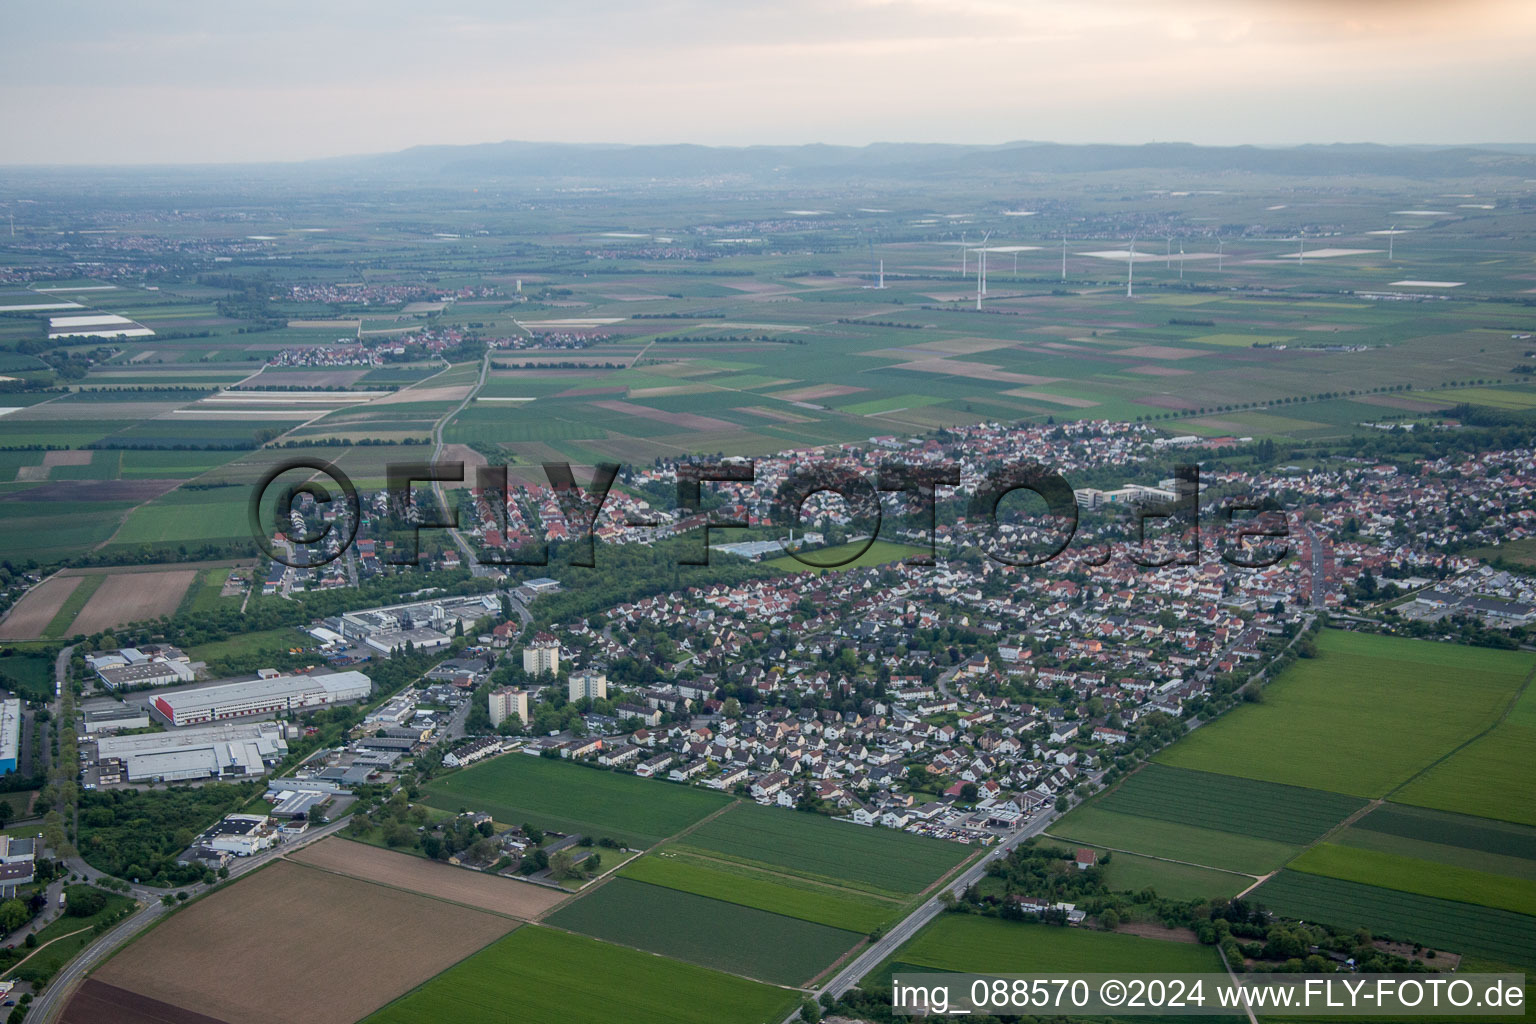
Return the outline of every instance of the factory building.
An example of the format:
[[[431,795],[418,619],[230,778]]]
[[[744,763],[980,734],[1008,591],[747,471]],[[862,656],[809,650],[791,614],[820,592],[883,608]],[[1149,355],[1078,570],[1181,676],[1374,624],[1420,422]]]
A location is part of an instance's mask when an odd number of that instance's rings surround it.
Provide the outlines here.
[[[22,706],[19,698],[11,698],[0,702],[0,774],[8,774],[17,771],[22,719]]]
[[[262,714],[280,714],[365,699],[371,694],[371,680],[361,672],[347,671],[328,674],[296,675],[270,674],[254,680],[213,685],[155,697],[151,705],[154,711],[172,726],[183,726]]]
[[[154,781],[172,781],[208,778],[239,778],[261,775],[288,752],[283,725],[277,722],[229,723],[180,730],[124,736],[104,736],[96,741],[96,761],[100,774],[100,783]]]

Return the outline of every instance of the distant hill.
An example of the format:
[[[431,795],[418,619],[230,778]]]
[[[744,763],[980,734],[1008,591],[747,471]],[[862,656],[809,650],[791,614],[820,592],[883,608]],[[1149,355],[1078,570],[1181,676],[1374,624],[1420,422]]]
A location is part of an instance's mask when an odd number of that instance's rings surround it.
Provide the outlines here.
[[[809,183],[857,178],[944,179],[1038,173],[1064,174],[1139,170],[1184,171],[1204,176],[1235,173],[1319,177],[1354,176],[1448,179],[1494,176],[1536,177],[1536,146],[1518,144],[1448,147],[1344,144],[1285,147],[1210,147],[1176,143],[1137,145],[1068,145],[1023,141],[992,146],[886,143],[857,147],[825,145],[720,147],[685,144],[661,145],[562,144],[511,141],[467,146],[420,146],[395,153],[311,162],[308,166],[418,179],[551,178],[602,180],[734,178],[770,183]]]

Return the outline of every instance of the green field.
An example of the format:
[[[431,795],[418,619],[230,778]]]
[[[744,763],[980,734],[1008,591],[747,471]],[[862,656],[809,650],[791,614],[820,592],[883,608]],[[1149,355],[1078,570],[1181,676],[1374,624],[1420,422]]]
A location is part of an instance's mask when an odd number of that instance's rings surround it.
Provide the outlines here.
[[[1436,863],[1396,853],[1325,843],[1309,849],[1289,865],[1288,869],[1449,900],[1508,910],[1527,915],[1536,915],[1536,882],[1442,863]]]
[[[803,557],[817,565],[808,565],[788,555],[769,560],[765,564],[787,571],[816,573],[884,565],[917,556],[928,556],[927,550],[914,546],[877,540],[868,546],[868,550],[844,564],[827,567],[856,553],[863,547],[863,542],[845,544],[840,546],[823,548],[803,553]]]
[[[1166,764],[1366,797],[1381,797],[1492,724],[1536,661],[1528,654],[1326,630],[1318,638],[1319,657],[1297,661],[1266,689],[1264,703],[1242,706],[1160,753],[1157,760]]]
[[[70,625],[89,599],[106,580],[107,574],[85,574],[69,595],[45,628],[44,635],[51,637],[62,637],[66,635]]]
[[[52,699],[55,689],[54,666],[55,660],[52,654],[31,650],[22,650],[9,646],[0,646],[0,687],[14,692],[21,697],[32,699]]]
[[[740,802],[725,814],[710,821],[685,837],[687,847],[814,879],[839,882],[880,895],[900,897],[919,893],[974,852],[965,846],[888,829],[867,828],[823,817]]]
[[[366,1024],[416,1024],[421,1021],[451,1021],[455,1024],[503,1024],[511,1018],[527,1024],[766,1024],[778,1024],[797,1002],[796,994],[729,975],[548,928],[529,925],[515,931],[366,1018]]]
[[[545,828],[614,838],[633,846],[647,847],[682,830],[733,801],[729,797],[707,790],[616,774],[514,753],[436,779],[426,787],[423,803],[445,810],[471,809],[490,813],[496,821],[511,825],[530,823]]]
[[[1158,972],[1211,972],[1221,970],[1214,947],[1074,928],[1065,928],[969,915],[943,914],[896,951],[891,962],[876,971],[872,978],[883,980],[903,966],[968,973],[1012,973],[1052,971],[1151,973]]]
[[[312,640],[295,629],[279,628],[248,633],[192,647],[187,652],[193,660],[213,661],[222,659],[251,658],[285,655],[291,648],[312,644]]]
[[[1273,877],[1251,895],[1253,900],[1281,915],[1348,928],[1364,926],[1377,935],[1455,952],[1474,953],[1526,967],[1536,967],[1536,917],[1322,876],[1287,870]]]
[[[860,934],[626,878],[616,878],[548,915],[546,923],[627,946],[636,947],[703,966],[783,985],[803,985],[865,938]]]
[[[1363,806],[1365,801],[1341,795],[1235,776],[1174,768],[1151,762],[1097,801],[1104,810],[1211,828],[1289,844],[1303,844],[1313,841]]]
[[[1102,848],[1107,847],[1238,871],[1257,876],[1279,868],[1299,852],[1298,846],[1208,828],[1186,825],[1153,818],[1118,813],[1104,809],[1099,801],[1091,800],[1051,826],[1051,836]]]
[[[1505,718],[1486,734],[1419,776],[1392,796],[1398,801],[1536,826],[1536,714],[1536,689],[1529,682]]]
[[[803,879],[770,874],[732,862],[711,860],[671,848],[633,860],[618,873],[624,877],[816,923],[865,933],[887,924],[901,912],[901,904],[845,889],[840,889]]]
[[[1155,859],[1122,852],[1112,854],[1105,868],[1105,881],[1113,890],[1137,892],[1150,887],[1161,897],[1177,900],[1217,898],[1231,898],[1252,884],[1254,879],[1247,875]]]
[[[1350,831],[1369,830],[1378,833],[1512,858],[1536,862],[1536,828],[1522,825],[1423,808],[1403,806],[1388,803],[1379,807],[1357,822]]]

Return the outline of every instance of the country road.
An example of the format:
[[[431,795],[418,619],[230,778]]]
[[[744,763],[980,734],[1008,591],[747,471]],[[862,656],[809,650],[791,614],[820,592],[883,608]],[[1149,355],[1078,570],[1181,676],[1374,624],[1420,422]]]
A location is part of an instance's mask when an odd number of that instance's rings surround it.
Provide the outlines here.
[[[1003,857],[1022,842],[1043,832],[1062,814],[1048,807],[1034,820],[1025,825],[991,848],[978,860],[900,922],[892,927],[823,986],[820,990],[837,997],[858,986],[859,981],[882,963],[922,928],[945,910],[939,896],[946,891],[957,894],[984,877],[991,862]],[[1095,788],[1102,779],[1103,772],[1088,775],[1087,780]],[[790,1024],[799,1019],[799,1012],[798,1007],[783,1023]]]

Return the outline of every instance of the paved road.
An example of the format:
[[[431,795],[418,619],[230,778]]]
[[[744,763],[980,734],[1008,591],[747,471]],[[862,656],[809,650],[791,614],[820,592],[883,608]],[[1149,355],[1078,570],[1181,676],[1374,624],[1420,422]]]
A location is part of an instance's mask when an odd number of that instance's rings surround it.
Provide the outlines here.
[[[162,892],[140,889],[133,890],[136,896],[147,892],[149,902],[136,913],[96,939],[62,970],[33,1002],[27,1018],[31,1021],[48,1024],[58,1018],[74,989],[90,970],[108,954],[143,929],[177,908],[161,903]],[[285,854],[333,834],[347,824],[349,816],[315,829],[311,829],[302,837],[248,858],[238,858],[230,865],[230,881],[238,878]],[[204,886],[184,887],[190,892],[203,892]]]
[[[435,445],[432,462],[441,460],[445,447],[443,433],[445,425],[467,406],[484,386],[491,361],[491,349],[485,353],[477,382],[455,409],[435,424],[433,434]],[[470,568],[473,576],[489,576],[495,572],[494,567],[479,565],[475,550],[456,528],[447,531],[463,554],[463,564]],[[448,503],[440,482],[434,480],[432,486],[441,509],[446,513],[448,509]]]
[[[835,998],[856,987],[862,978],[881,964],[918,931],[945,910],[938,893],[889,930],[881,939],[871,945],[822,987],[821,991],[831,993]],[[987,853],[948,884],[944,890],[958,894],[985,876],[988,866],[1026,840],[1043,832],[1061,815],[1053,809],[1047,808],[1037,817],[989,849]],[[1088,781],[1095,786],[1099,785],[1103,772],[1088,775]],[[798,1020],[798,1008],[786,1020],[785,1024]]]

